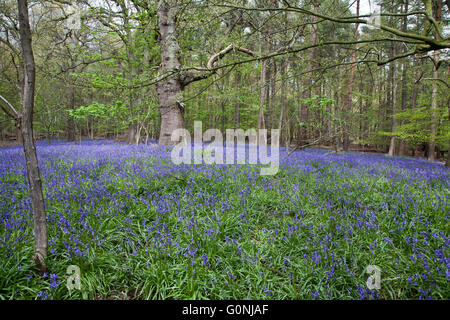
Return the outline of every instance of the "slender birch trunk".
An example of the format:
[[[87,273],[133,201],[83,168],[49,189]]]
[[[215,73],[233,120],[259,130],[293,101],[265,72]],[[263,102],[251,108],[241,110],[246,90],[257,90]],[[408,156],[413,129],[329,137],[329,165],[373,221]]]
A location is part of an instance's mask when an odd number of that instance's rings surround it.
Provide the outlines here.
[[[23,137],[23,143],[26,160],[27,172],[31,195],[34,226],[34,238],[35,252],[34,259],[40,271],[44,273],[47,269],[46,263],[48,242],[47,235],[45,206],[42,189],[42,185],[35,145],[33,133],[33,115],[34,101],[35,79],[35,65],[31,42],[31,34],[28,15],[27,0],[18,0],[20,39],[23,57],[24,68],[23,97],[22,103],[23,105],[23,114],[21,120],[21,125]]]

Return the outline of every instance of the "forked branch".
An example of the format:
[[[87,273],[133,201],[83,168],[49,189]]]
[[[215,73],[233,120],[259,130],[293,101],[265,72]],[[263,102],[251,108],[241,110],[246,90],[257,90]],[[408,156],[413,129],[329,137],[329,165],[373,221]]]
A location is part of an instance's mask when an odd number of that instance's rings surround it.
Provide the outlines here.
[[[214,68],[214,64],[221,59],[227,54],[233,51],[238,51],[254,57],[256,56],[254,52],[248,49],[237,46],[231,44],[219,52],[212,55],[208,61],[206,68],[192,68],[192,70],[182,72],[180,75],[180,79],[182,83],[183,87],[184,87],[193,82],[198,81],[205,79],[209,77],[217,72],[217,68]]]

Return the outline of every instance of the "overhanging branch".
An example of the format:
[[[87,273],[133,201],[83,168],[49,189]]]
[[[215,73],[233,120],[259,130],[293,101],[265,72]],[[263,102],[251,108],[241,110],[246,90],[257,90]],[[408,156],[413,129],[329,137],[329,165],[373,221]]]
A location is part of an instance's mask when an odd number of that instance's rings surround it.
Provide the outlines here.
[[[1,109],[9,116],[16,120],[19,120],[20,116],[18,112],[15,109],[9,102],[7,99],[5,99],[1,94],[0,96],[0,100],[2,100],[8,107],[7,109],[4,104],[0,104]]]
[[[217,61],[224,57],[226,54],[233,50],[242,52],[251,56],[255,56],[255,54],[250,50],[231,44],[221,51],[211,56],[207,64],[207,67],[210,71],[213,67],[213,64]]]
[[[217,72],[218,69],[214,68],[214,64],[221,59],[227,54],[233,51],[238,51],[254,57],[256,56],[254,52],[248,49],[237,46],[230,44],[224,49],[219,52],[212,55],[208,61],[206,69],[204,68],[192,68],[189,70],[185,71],[180,74],[180,80],[183,86],[184,87],[193,82],[198,81],[205,79],[209,77],[213,74]]]
[[[240,5],[222,4],[215,4],[216,6],[251,11],[259,11],[263,12],[272,11],[280,11],[295,12],[317,17],[326,20],[338,23],[343,23],[347,24],[352,23],[358,23],[370,25],[369,21],[360,17],[367,17],[365,16],[341,17],[334,17],[323,14],[301,7],[297,7],[290,5],[288,1],[283,1],[286,6],[279,8],[262,7],[264,8],[238,6]],[[450,39],[446,38],[440,39],[436,39],[422,34],[418,34],[410,32],[406,32],[384,25],[377,26],[382,30],[383,30],[400,37],[416,40],[422,42],[417,47],[416,52],[424,52],[441,49],[450,48]],[[437,23],[429,13],[425,11],[421,11],[416,13],[425,15],[429,21],[429,24],[433,26],[438,32],[440,34]],[[381,14],[385,16],[390,14]],[[408,13],[403,15],[409,15]]]
[[[450,84],[448,84],[445,80],[438,78],[423,78],[423,80],[434,81],[438,81],[444,84],[449,88],[450,88]]]

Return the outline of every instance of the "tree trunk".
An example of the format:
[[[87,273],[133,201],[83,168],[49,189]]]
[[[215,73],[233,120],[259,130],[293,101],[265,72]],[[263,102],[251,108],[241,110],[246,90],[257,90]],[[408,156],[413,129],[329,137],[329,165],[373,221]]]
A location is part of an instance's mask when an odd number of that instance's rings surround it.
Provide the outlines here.
[[[403,59],[402,70],[402,80],[401,103],[401,111],[405,111],[407,107],[407,72],[409,61],[408,59]],[[406,155],[407,146],[406,141],[400,139],[399,154],[400,156]],[[406,15],[403,19],[402,31],[407,33],[407,18]],[[408,11],[408,0],[404,1],[403,13],[407,13]],[[407,52],[407,48],[404,48],[403,52],[405,53]]]
[[[433,81],[433,86],[431,106],[432,110],[431,121],[431,128],[429,148],[428,156],[428,160],[433,161],[435,160],[436,137],[437,115],[437,106],[438,90],[438,86],[437,81]],[[433,1],[434,11],[432,12],[437,23],[440,23],[442,19],[442,8],[443,4],[442,1]],[[435,50],[433,53],[434,66],[433,67],[433,78],[438,80],[439,56],[439,50]],[[439,34],[435,31],[435,37],[439,40]]]
[[[433,90],[432,88],[431,107],[432,111],[431,116],[431,125],[430,140],[428,152],[428,161],[435,161],[435,151],[436,143],[435,145],[436,133],[436,122],[437,114],[436,116],[437,109],[438,87],[437,81],[432,81]],[[433,70],[433,78],[438,79],[438,69],[439,55],[439,51],[435,50],[433,54],[434,63]]]
[[[386,101],[384,113],[384,119],[388,124],[389,117],[391,112],[390,111],[393,105],[392,101],[393,93],[393,88],[395,84],[394,79],[395,72],[394,68],[395,66],[395,62],[391,62],[389,65],[388,77],[386,87]],[[390,50],[389,54],[391,57],[395,55],[394,47],[394,43],[390,42]],[[391,137],[391,142],[387,148],[386,153],[390,152],[392,142],[392,138]],[[387,132],[390,128],[392,132],[393,128],[385,127]]]
[[[67,119],[67,141],[71,142],[76,140],[75,139],[75,124],[74,119],[73,117],[69,115]],[[75,90],[73,82],[73,80],[69,74],[70,79],[69,82],[69,110],[74,110],[75,108]]]
[[[339,142],[340,138],[338,134],[338,124],[335,122],[337,121],[333,121],[333,134],[334,136],[333,143],[335,151],[337,154],[339,151]],[[339,96],[339,85],[338,87],[335,91],[334,96],[335,104],[334,102],[333,114],[333,118],[337,118],[338,116]]]
[[[136,58],[133,50],[133,37],[131,28],[130,28],[129,9],[126,1],[120,1],[119,3],[121,10],[123,22],[125,26],[126,41],[125,45],[126,47],[127,63],[127,67],[125,71],[121,64],[122,71],[125,75],[129,86],[132,86],[134,80],[137,75],[136,64]],[[129,125],[126,142],[129,144],[138,144],[139,140],[138,135],[138,128],[139,126],[137,122],[134,118],[134,110],[136,103],[135,90],[130,87],[128,90],[128,103],[129,121]]]
[[[397,121],[395,117],[396,111],[396,88],[397,88],[395,80],[396,66],[395,61],[390,63],[392,63],[391,88],[392,90],[391,100],[392,108],[392,132],[395,132],[397,124]],[[394,134],[391,138],[389,150],[388,155],[392,157],[395,153],[395,140],[396,138]],[[395,48],[394,47],[393,53],[395,56],[396,52]]]
[[[269,129],[274,128],[275,120],[274,122],[275,112],[275,108],[277,104],[276,99],[276,86],[277,68],[276,61],[273,57],[270,61],[270,67],[268,71],[268,82],[271,84],[266,92],[267,96],[266,101],[266,122],[265,120],[266,128]],[[270,139],[270,130],[268,133],[268,139]]]
[[[183,88],[177,72],[181,68],[180,57],[180,50],[176,33],[176,7],[173,1],[160,1],[159,8],[157,13],[158,19],[158,23],[161,39],[161,70],[163,74],[173,72],[174,74],[157,83],[157,93],[160,105],[161,121],[161,126],[159,138],[159,144],[165,146],[174,145],[178,141],[171,141],[171,134],[176,129],[185,127],[184,120]]]
[[[137,125],[138,127],[137,123],[131,123],[129,126],[128,132],[127,135],[127,143],[130,144],[137,144]]]
[[[450,167],[450,140],[449,142],[449,146],[447,150],[447,157],[446,166]],[[449,122],[450,120],[450,105],[449,100],[447,100],[448,110]],[[449,64],[447,71],[447,80],[450,73],[450,66]]]
[[[287,136],[286,131],[284,127],[286,122],[286,101],[287,89],[286,72],[287,62],[285,57],[284,57],[281,63],[280,73],[281,81],[281,86],[280,109],[280,115],[278,127],[280,131],[280,137],[281,145],[283,145],[287,146],[287,142],[285,140]]]
[[[240,114],[241,104],[238,100],[234,105],[234,124],[235,128],[238,128],[240,124]],[[241,78],[241,74],[239,70],[236,70],[235,73],[235,81],[234,86],[235,84],[235,89],[236,95],[238,98],[239,100],[240,94]]]
[[[447,155],[446,166],[450,167],[450,140],[449,142],[449,146],[447,151]],[[450,120],[450,104],[448,108],[449,118],[449,122]],[[449,65],[449,69],[450,71],[450,67]]]
[[[28,15],[27,0],[18,0],[19,21],[20,31],[20,39],[22,50],[24,67],[23,98],[23,114],[21,120],[21,125],[23,136],[23,144],[26,160],[28,180],[30,187],[32,208],[33,212],[35,252],[34,259],[40,271],[44,273],[47,269],[46,262],[48,245],[47,240],[46,217],[45,206],[42,189],[42,184],[38,165],[38,161],[34,142],[33,129],[33,115],[34,101],[35,79],[35,65],[31,42],[31,34]]]
[[[343,147],[344,151],[348,151],[350,144],[350,130],[349,123],[351,119],[350,115],[352,110],[352,97],[354,77],[356,66],[357,44],[354,44],[353,48],[352,57],[352,62],[349,79],[346,100],[346,112],[345,119],[346,121],[344,127],[343,143]],[[355,24],[354,41],[356,42],[358,39],[358,28],[359,24],[357,23]],[[359,15],[360,1],[358,0],[356,2],[357,4],[356,13],[357,17]]]
[[[297,143],[298,146],[305,146],[308,142],[308,132],[307,127],[308,119],[308,105],[302,103],[300,111],[300,119],[301,125],[297,124],[298,128],[298,132]],[[307,90],[306,91],[305,99],[310,99],[312,94],[312,78],[313,76],[312,71],[314,63],[316,59],[317,51],[315,47],[311,51],[308,61],[306,71],[307,74],[303,90]],[[318,27],[315,23],[319,19],[314,16],[312,21],[314,22],[311,26],[313,30],[312,37],[312,45],[316,44],[317,40],[318,32]],[[313,4],[315,12],[317,12],[320,4],[319,1],[315,0]]]
[[[381,73],[379,79],[378,89],[380,93],[379,95],[378,93],[378,119],[377,123],[375,123],[374,127],[374,131],[384,130],[383,126],[382,125],[384,121],[384,111],[386,108],[386,101],[385,97],[382,93],[385,86],[385,72],[383,67],[380,72]],[[379,149],[381,144],[377,144],[377,149]]]
[[[23,144],[23,139],[22,130],[20,126],[20,123],[17,123],[16,126],[17,126],[16,130],[17,134],[16,139],[17,143],[22,144]]]
[[[223,100],[220,102],[221,106],[221,128],[222,132],[225,132],[225,127],[227,119],[226,116],[226,101]]]
[[[261,86],[260,90],[259,109],[258,120],[257,127],[258,125],[258,130],[263,129],[265,128],[264,113],[264,107],[266,99],[266,92],[267,88],[266,83],[266,72],[267,60],[264,60],[261,62],[262,64],[260,82],[260,86]],[[258,144],[260,143],[259,138],[259,134],[258,137]]]

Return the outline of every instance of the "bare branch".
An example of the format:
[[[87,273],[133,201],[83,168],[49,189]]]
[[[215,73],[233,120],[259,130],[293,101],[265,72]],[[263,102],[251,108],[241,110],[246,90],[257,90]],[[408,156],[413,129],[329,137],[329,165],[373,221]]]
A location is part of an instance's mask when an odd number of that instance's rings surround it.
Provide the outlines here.
[[[263,60],[287,54],[295,53],[322,46],[331,45],[344,45],[363,44],[377,42],[384,42],[388,41],[405,42],[415,44],[419,42],[412,40],[407,40],[395,38],[380,38],[378,39],[373,39],[353,41],[335,41],[321,42],[314,44],[299,47],[295,46],[284,51],[278,51],[259,57],[255,57],[248,59],[242,60],[212,68],[211,71],[219,70],[220,69],[229,67],[234,65],[238,65],[255,61]],[[369,60],[365,62],[370,62],[379,63],[379,60]],[[396,59],[400,59],[402,57],[397,55]]]
[[[252,11],[261,11],[265,12],[272,11],[283,11],[296,12],[317,17],[326,20],[338,23],[353,23],[370,24],[368,20],[359,18],[362,16],[346,17],[334,17],[323,14],[301,7],[296,7],[292,6],[286,1],[283,2],[287,5],[285,7],[277,8],[263,7],[265,8],[257,8],[226,4],[215,4],[216,6],[230,8]],[[440,40],[424,35],[409,32],[405,32],[385,25],[380,25],[379,28],[397,36],[409,39],[414,39],[423,43],[417,46],[417,52],[423,52],[442,49],[446,48],[450,48],[450,38]],[[419,12],[422,14],[426,15],[431,24],[436,28],[436,22],[428,12]]]
[[[449,88],[450,88],[450,84],[448,84],[445,80],[438,78],[423,78],[423,80],[436,81],[438,81],[444,84]]]
[[[416,54],[416,51],[414,50],[412,50],[399,55],[394,56],[386,60],[377,62],[377,65],[380,66],[384,65],[396,60],[410,56]]]
[[[9,109],[7,109],[4,105],[0,104],[1,109],[9,116],[16,120],[18,120],[20,117],[19,113],[18,113],[9,101],[6,99],[1,95],[0,94],[0,99],[7,105]]]
[[[230,44],[224,49],[219,52],[212,55],[209,60],[207,64],[207,68],[191,68],[185,71],[180,74],[180,80],[183,86],[183,87],[193,82],[198,81],[205,79],[209,77],[217,71],[213,66],[217,61],[221,59],[227,54],[232,51],[238,51],[249,55],[253,57],[256,56],[254,52],[248,49],[237,46]]]
[[[247,49],[231,44],[221,51],[211,56],[207,64],[207,67],[210,71],[213,67],[213,64],[217,61],[222,58],[228,53],[232,50],[234,50],[242,52],[254,57],[255,55],[252,51]]]

